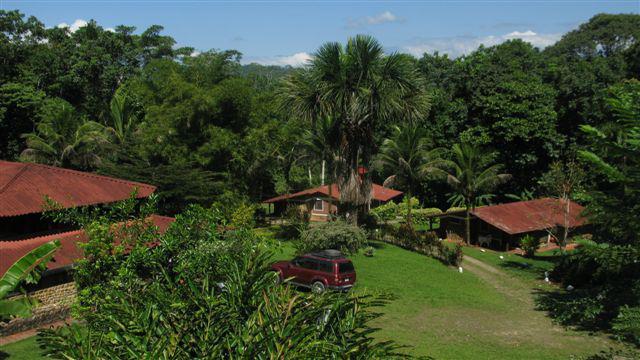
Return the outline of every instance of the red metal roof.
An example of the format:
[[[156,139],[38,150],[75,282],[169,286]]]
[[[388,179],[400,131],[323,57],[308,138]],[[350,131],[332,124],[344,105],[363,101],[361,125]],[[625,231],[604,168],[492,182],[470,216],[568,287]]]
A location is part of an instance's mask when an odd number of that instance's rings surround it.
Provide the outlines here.
[[[129,197],[134,189],[138,189],[137,198],[147,197],[155,191],[156,187],[146,184],[123,180],[89,173],[38,164],[10,162],[0,160],[0,217],[14,216],[41,212],[45,196],[48,196],[65,207],[69,207],[107,203],[123,200]]]
[[[481,207],[475,209],[472,214],[495,227],[509,234],[519,234],[528,232],[548,229],[557,226],[564,226],[564,206],[565,202],[557,199],[547,198]],[[584,209],[582,206],[570,200],[569,209],[569,223],[570,227],[577,227],[585,224],[586,220],[581,214]]]
[[[45,243],[55,240],[59,240],[61,245],[48,265],[48,269],[54,269],[59,268],[73,264],[75,260],[81,258],[83,254],[82,250],[77,246],[79,242],[85,242],[88,240],[86,234],[82,229],[73,231],[49,235],[14,241],[0,241],[0,273],[0,277],[19,259],[32,250]],[[160,233],[164,233],[169,226],[175,219],[171,217],[153,215],[149,218],[158,229]]]
[[[329,185],[322,186],[305,190],[291,194],[285,194],[264,201],[264,203],[273,203],[300,197],[315,195],[329,196]],[[372,198],[376,200],[386,202],[402,194],[402,192],[384,187],[376,184],[372,184]],[[337,184],[331,184],[331,197],[337,200],[340,198],[340,193]]]

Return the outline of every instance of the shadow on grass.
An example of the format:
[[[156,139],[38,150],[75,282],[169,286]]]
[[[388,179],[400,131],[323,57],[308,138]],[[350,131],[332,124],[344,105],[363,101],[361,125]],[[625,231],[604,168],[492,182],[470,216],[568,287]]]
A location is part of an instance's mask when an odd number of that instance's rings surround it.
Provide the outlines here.
[[[369,243],[367,244],[375,249],[384,249],[388,245],[378,240],[372,240],[368,242]]]
[[[510,261],[505,261],[499,264],[502,267],[506,269],[516,270],[527,273],[533,277],[537,279],[544,279],[544,275],[546,271],[552,271],[548,268],[524,262],[509,260]]]

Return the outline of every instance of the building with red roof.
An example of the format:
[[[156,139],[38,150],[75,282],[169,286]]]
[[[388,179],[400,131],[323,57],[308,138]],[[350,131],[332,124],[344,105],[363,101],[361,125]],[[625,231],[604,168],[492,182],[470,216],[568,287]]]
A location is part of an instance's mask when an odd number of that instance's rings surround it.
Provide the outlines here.
[[[340,198],[340,192],[337,184],[330,184],[308,189],[290,194],[285,194],[263,201],[267,204],[274,204],[273,214],[277,216],[282,214],[291,203],[298,206],[304,206],[311,214],[310,221],[327,221],[330,214],[336,213]],[[371,194],[372,202],[372,207],[378,206],[391,200],[399,197],[403,192],[381,186],[377,184],[372,184]]]
[[[68,225],[56,224],[42,216],[46,199],[50,199],[63,208],[70,208],[80,206],[97,206],[127,199],[134,194],[138,198],[146,198],[157,189],[151,185],[135,182],[79,171],[38,164],[0,161],[0,277],[18,259],[42,243],[56,239],[61,240],[62,246],[56,253],[50,265],[57,268],[69,265],[81,255],[76,246],[76,242],[87,241],[83,231]],[[154,215],[150,220],[163,231],[173,219]]]
[[[500,249],[507,249],[519,246],[520,239],[527,235],[533,236],[548,241],[554,240],[551,234],[560,234],[565,227],[571,229],[573,235],[584,232],[587,228],[587,219],[582,215],[584,207],[570,200],[566,201],[552,198],[541,198],[532,200],[478,207],[471,211],[472,220],[471,233],[471,242],[484,246]],[[441,218],[440,237],[450,237],[452,233],[464,239],[464,211],[449,212],[439,216]]]
[[[127,199],[134,195],[139,199],[146,198],[156,190],[155,186],[95,174],[39,164],[0,161],[0,278],[19,259],[42,244],[55,240],[59,240],[61,245],[47,265],[47,269],[37,285],[28,287],[30,295],[38,299],[41,305],[34,311],[34,315],[27,319],[14,319],[8,323],[0,323],[0,336],[68,317],[69,305],[75,295],[75,287],[70,271],[74,263],[83,256],[80,244],[89,240],[84,230],[68,225],[55,223],[42,215],[48,198],[63,208],[71,208],[81,206],[99,206]],[[170,217],[153,215],[146,220],[161,232],[165,231],[174,220]]]

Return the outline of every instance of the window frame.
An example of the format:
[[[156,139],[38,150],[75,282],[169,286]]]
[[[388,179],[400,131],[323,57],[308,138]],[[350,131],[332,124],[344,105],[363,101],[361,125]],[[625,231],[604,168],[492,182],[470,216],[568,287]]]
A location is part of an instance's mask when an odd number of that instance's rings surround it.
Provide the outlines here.
[[[324,211],[324,200],[317,198],[314,200],[313,209],[315,211]],[[316,205],[319,201],[321,205],[322,206],[318,209],[316,206]]]

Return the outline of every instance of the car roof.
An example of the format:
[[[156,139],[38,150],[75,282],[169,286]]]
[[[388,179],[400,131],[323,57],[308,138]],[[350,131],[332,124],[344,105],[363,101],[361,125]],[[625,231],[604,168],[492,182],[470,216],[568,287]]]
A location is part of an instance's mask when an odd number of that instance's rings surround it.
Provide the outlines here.
[[[302,256],[323,260],[333,260],[342,262],[343,261],[349,261],[342,253],[336,250],[322,250],[324,251],[320,251],[311,253],[309,253]]]

